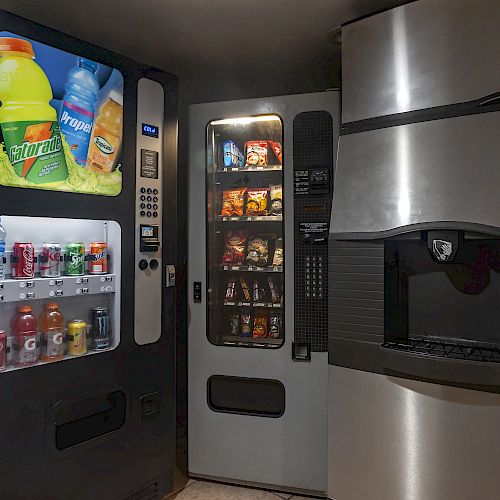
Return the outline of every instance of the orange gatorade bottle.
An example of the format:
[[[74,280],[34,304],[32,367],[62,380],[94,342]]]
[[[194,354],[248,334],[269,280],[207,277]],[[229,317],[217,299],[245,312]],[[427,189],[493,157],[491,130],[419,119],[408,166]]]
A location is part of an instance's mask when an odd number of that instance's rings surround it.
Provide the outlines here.
[[[57,303],[47,303],[39,319],[40,323],[40,328],[42,335],[42,361],[55,361],[64,357],[64,318],[60,311]]]
[[[108,173],[112,171],[116,165],[116,160],[121,144],[123,116],[123,99],[121,94],[116,91],[111,91],[109,96],[101,107],[93,128],[87,160],[87,166],[92,170],[97,172]]]

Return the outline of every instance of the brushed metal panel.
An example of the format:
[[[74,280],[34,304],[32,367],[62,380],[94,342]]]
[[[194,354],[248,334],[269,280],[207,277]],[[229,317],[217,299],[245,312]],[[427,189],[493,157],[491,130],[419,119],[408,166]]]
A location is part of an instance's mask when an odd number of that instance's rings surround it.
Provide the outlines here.
[[[350,233],[381,232],[407,225],[428,222],[462,222],[500,227],[500,142],[497,137],[500,126],[500,112],[496,112],[400,126],[341,136],[333,200],[331,233]]]
[[[420,0],[342,27],[342,70],[343,74],[342,107],[343,123],[420,109],[469,101],[500,91],[500,65],[494,62],[500,60],[500,2],[496,0]]]
[[[329,476],[328,497],[337,500],[495,500],[499,498],[500,478],[498,471],[500,460],[500,448],[497,444],[500,439],[500,395],[449,387],[391,377],[338,367],[329,366]]]

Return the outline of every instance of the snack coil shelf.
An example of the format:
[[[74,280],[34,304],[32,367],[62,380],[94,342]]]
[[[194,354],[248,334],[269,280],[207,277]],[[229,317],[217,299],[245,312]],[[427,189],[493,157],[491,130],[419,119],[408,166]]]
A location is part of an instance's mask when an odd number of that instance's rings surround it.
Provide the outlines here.
[[[282,165],[271,165],[269,166],[243,167],[219,167],[217,170],[218,173],[228,173],[249,172],[275,171],[282,171]]]
[[[225,335],[221,338],[224,345],[243,347],[264,347],[273,348],[280,347],[283,343],[283,338],[271,338],[265,337],[261,338],[247,337],[233,336],[229,335]]]
[[[231,271],[254,272],[266,272],[283,273],[283,265],[275,266],[267,266],[265,267],[249,265],[220,265],[219,268],[222,271]]]
[[[104,275],[64,276],[56,278],[36,278],[24,280],[18,279],[7,279],[0,282],[0,303],[21,302],[29,300],[50,299],[54,299],[62,297],[87,295],[106,294],[114,293],[116,284],[116,274],[108,274]]]
[[[253,216],[222,216],[217,216],[217,221],[220,222],[262,222],[264,221],[269,222],[282,222],[283,220],[282,215]]]
[[[248,307],[261,308],[280,309],[283,307],[281,303],[263,302],[255,302],[233,301],[224,301],[223,305],[229,307]]]

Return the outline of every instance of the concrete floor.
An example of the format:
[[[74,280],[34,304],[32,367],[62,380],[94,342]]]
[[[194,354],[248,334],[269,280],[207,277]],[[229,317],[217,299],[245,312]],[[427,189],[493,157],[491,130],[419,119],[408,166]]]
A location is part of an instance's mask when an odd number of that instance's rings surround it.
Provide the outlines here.
[[[169,498],[169,500],[263,500],[278,500],[282,499],[291,500],[311,500],[315,497],[306,497],[283,493],[236,486],[199,480],[190,480],[182,491]]]

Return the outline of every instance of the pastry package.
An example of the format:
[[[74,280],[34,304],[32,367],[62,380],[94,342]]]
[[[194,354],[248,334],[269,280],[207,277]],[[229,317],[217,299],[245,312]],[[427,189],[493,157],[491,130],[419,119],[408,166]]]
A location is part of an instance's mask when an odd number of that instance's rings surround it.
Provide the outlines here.
[[[221,216],[243,216],[244,197],[246,188],[237,188],[235,189],[227,190],[223,191],[222,205],[221,210]]]
[[[256,237],[251,237],[248,242],[246,261],[246,263],[250,265],[261,266],[267,266],[268,262],[269,252],[268,254],[269,240],[263,237],[258,236]]]
[[[274,185],[270,186],[270,208],[269,213],[272,215],[282,215],[283,206],[282,201],[282,184],[278,185]]]
[[[276,241],[275,246],[272,265],[275,266],[279,266],[283,265],[283,239],[279,237]]]
[[[243,230],[231,230],[227,232],[225,240],[225,247],[221,262],[223,265],[242,265],[245,258],[245,249],[247,238],[247,232]]]
[[[267,211],[268,189],[264,188],[262,189],[248,189],[247,194],[247,200],[245,214],[249,216],[266,215]]]
[[[262,338],[267,337],[267,333],[268,321],[267,315],[265,311],[259,311],[255,313],[254,319],[253,330],[253,335],[252,333],[253,338]]]
[[[240,317],[241,325],[241,336],[244,337],[250,337],[252,336],[251,321],[251,316],[249,313],[245,312],[241,313]]]
[[[252,167],[259,166],[268,166],[268,141],[256,140],[252,141],[247,141],[245,145],[246,153],[246,166]]]

